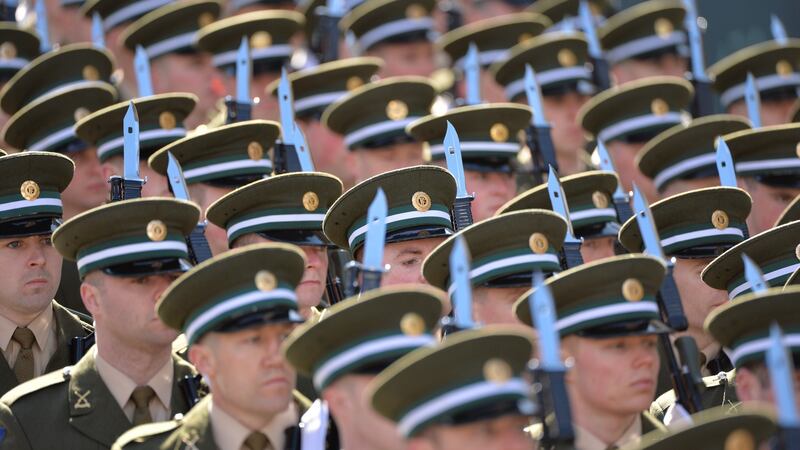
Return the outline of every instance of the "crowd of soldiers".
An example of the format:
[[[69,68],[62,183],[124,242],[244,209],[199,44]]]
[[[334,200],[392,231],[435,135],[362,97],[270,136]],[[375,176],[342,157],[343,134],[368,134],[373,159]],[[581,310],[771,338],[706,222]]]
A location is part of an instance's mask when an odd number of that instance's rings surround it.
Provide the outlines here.
[[[800,83],[800,39],[788,37],[779,17],[760,10],[750,20],[769,25],[772,38],[737,51],[706,67],[702,40],[706,25],[693,0],[647,0],[626,8],[607,0],[0,0],[0,351],[0,449],[62,449],[381,450],[654,449],[800,450]]]

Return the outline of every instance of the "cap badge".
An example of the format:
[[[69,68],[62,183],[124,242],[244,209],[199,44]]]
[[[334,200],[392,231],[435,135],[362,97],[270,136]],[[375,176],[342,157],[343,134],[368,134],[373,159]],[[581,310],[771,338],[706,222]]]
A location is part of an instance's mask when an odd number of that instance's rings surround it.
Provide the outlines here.
[[[432,205],[431,197],[427,193],[420,191],[417,192],[412,195],[412,205],[417,211],[424,212],[428,211]]]
[[[352,76],[347,79],[346,84],[346,88],[349,92],[350,91],[354,90],[360,87],[364,84],[364,82],[360,77],[356,76]]]
[[[165,223],[160,220],[152,220],[147,224],[146,231],[147,237],[152,241],[162,241],[166,238],[167,234],[167,227]]]
[[[400,100],[391,100],[386,107],[386,114],[388,118],[394,121],[405,119],[408,115],[408,106],[404,101]]]
[[[256,161],[262,159],[264,155],[264,151],[263,146],[259,143],[255,141],[251,141],[247,147],[247,151],[248,157],[252,160]]]
[[[776,73],[782,77],[787,77],[791,75],[793,71],[793,66],[789,61],[781,59],[776,64]]]
[[[499,384],[504,383],[511,379],[512,375],[512,370],[509,364],[501,358],[491,358],[484,363],[483,368],[483,374],[485,379],[490,382]]]
[[[41,192],[39,186],[36,182],[31,180],[27,180],[21,184],[20,191],[21,195],[24,199],[29,201],[33,201],[39,198]]]
[[[164,111],[159,114],[159,125],[162,129],[169,130],[174,129],[177,123],[175,115],[169,111]]]
[[[411,19],[419,19],[427,15],[427,11],[422,5],[414,3],[408,6],[405,11],[406,18]]]
[[[622,293],[624,298],[628,301],[632,302],[636,302],[642,300],[644,296],[644,289],[640,281],[634,278],[628,278],[623,282],[622,289]]]
[[[496,123],[491,126],[490,131],[490,136],[494,142],[504,142],[508,140],[509,134],[509,130],[504,124],[500,123]]]
[[[712,223],[715,228],[721,230],[728,228],[729,224],[729,217],[725,211],[719,210],[715,210],[712,214]]]
[[[269,271],[265,270],[261,270],[256,273],[254,280],[256,286],[258,290],[265,292],[270,291],[276,288],[277,284],[277,280],[274,274]]]
[[[81,120],[90,114],[90,112],[87,108],[83,107],[78,107],[74,112],[73,117],[76,123],[77,122]]]
[[[17,55],[17,49],[15,45],[11,42],[3,42],[0,46],[0,58],[5,59],[14,59]]]
[[[565,48],[558,51],[557,57],[559,64],[563,67],[568,67],[575,66],[577,62],[577,57],[573,51],[569,49]]]
[[[665,114],[669,111],[669,107],[666,101],[660,98],[655,98],[651,103],[651,111],[655,116],[661,116]]]
[[[531,33],[523,32],[525,33],[521,33],[518,37],[518,43],[521,43],[533,38],[534,37]]]
[[[85,80],[91,81],[95,81],[99,79],[99,72],[97,68],[92,65],[85,65],[82,70],[82,75]]]
[[[212,13],[208,12],[203,12],[198,18],[197,22],[200,28],[204,27],[210,24],[215,20],[215,16]]]
[[[306,210],[310,212],[318,209],[320,203],[318,195],[314,192],[310,191],[304,194],[302,200],[303,205]]]
[[[425,329],[425,323],[422,317],[418,314],[413,312],[409,312],[404,315],[401,319],[400,324],[401,331],[408,336],[418,336],[424,333]]]
[[[795,255],[798,260],[800,260],[800,245],[798,245],[795,249]]]
[[[657,36],[663,39],[668,38],[670,34],[674,31],[674,27],[671,21],[667,19],[662,17],[657,19],[654,24],[654,30]]]
[[[547,238],[543,233],[535,232],[530,236],[529,241],[529,246],[532,251],[537,254],[542,254],[546,253],[549,247],[549,242]]]
[[[798,144],[796,146],[796,153],[799,158],[800,156],[800,142],[798,142]]]
[[[725,441],[724,448],[726,450],[754,450],[755,446],[755,439],[750,431],[741,428],[733,431],[729,434]]]
[[[607,208],[609,204],[608,197],[604,193],[599,191],[595,191],[592,195],[592,201],[595,207],[599,209]]]
[[[266,48],[272,44],[272,38],[270,34],[266,31],[261,30],[254,33],[250,38],[250,43],[251,47],[256,49],[261,48]]]

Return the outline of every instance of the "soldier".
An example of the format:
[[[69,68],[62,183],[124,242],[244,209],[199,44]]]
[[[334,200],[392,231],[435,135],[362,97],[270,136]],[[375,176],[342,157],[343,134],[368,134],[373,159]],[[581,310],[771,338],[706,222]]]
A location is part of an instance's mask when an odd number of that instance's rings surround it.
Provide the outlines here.
[[[652,180],[661,199],[685,192],[719,185],[715,153],[717,138],[726,134],[749,129],[750,125],[747,120],[733,115],[722,114],[696,118],[687,124],[681,123],[661,133],[645,144],[636,157],[636,163],[640,172]]]
[[[198,105],[185,120],[187,127],[193,129],[203,123],[207,122],[218,98],[224,95],[222,79],[212,65],[208,54],[200,51],[193,45],[198,30],[214,22],[220,15],[222,5],[219,0],[191,0],[171,4],[157,9],[140,18],[125,28],[119,38],[129,52],[135,52],[137,46],[142,46],[151,63],[152,77],[152,86],[155,93],[178,92],[190,92],[198,97]]]
[[[222,197],[208,208],[207,215],[209,221],[227,233],[227,244],[231,249],[262,242],[282,242],[297,245],[304,253],[306,263],[302,278],[297,285],[297,309],[304,318],[312,318],[312,308],[319,306],[325,292],[329,261],[327,251],[331,244],[322,232],[322,223],[327,210],[342,193],[342,182],[332,175],[315,172],[294,172],[280,175],[246,185]]]
[[[382,286],[405,283],[427,283],[422,275],[422,263],[426,256],[449,235],[453,234],[450,211],[454,202],[456,187],[454,178],[444,169],[432,166],[417,166],[392,171],[376,176],[357,185],[343,194],[328,210],[323,223],[323,231],[328,239],[342,249],[349,250],[355,260],[362,261],[366,231],[367,211],[379,187],[383,190],[386,196],[388,208],[383,264],[389,266],[388,272],[384,273],[381,280]]]
[[[62,259],[52,245],[51,234],[62,213],[60,194],[70,182],[74,165],[68,158],[58,154],[38,152],[28,152],[0,157],[0,169],[4,203],[0,215],[0,264],[3,268],[0,286],[0,342],[4,359],[0,364],[0,396],[21,383],[47,372],[59,369],[71,363],[71,342],[74,337],[86,337],[93,329],[52,299],[59,285]]]
[[[421,347],[435,344],[434,332],[443,309],[443,293],[435,289],[419,286],[399,286],[371,291],[358,297],[346,300],[328,309],[318,323],[308,323],[296,330],[284,344],[283,349],[286,358],[300,373],[312,378],[323,399],[327,404],[336,423],[342,447],[357,450],[361,449],[404,450],[404,446],[395,424],[375,412],[370,405],[366,390],[367,385],[384,369],[403,356]]]
[[[679,0],[650,0],[628,8],[610,17],[598,31],[602,47],[607,50],[605,54],[611,67],[612,75],[618,85],[639,79],[654,76],[667,76],[684,77],[688,67],[689,50],[687,34],[683,23],[686,12]]]
[[[716,340],[704,330],[704,322],[712,311],[728,301],[726,290],[706,285],[699,274],[719,255],[743,241],[747,235],[746,219],[750,210],[750,198],[742,189],[728,187],[714,187],[683,193],[655,203],[650,207],[664,254],[675,261],[673,275],[688,324],[688,330],[672,336],[688,335],[694,339],[702,355],[701,373],[705,376],[714,375],[731,370],[732,366],[729,359]],[[629,252],[640,252],[644,250],[643,238],[633,217],[623,225],[619,235],[620,242]],[[657,393],[661,394],[672,387],[669,370],[664,364],[661,371]],[[710,404],[713,400],[704,396],[703,401]]]
[[[182,168],[191,199],[201,207],[201,219],[205,219],[209,207],[220,198],[237,188],[269,176],[273,169],[267,149],[272,148],[280,129],[276,122],[261,120],[251,120],[231,124],[212,129],[203,133],[197,133],[176,141],[163,147],[149,158],[149,165],[152,170],[161,176],[167,175],[168,153],[172,153]],[[229,250],[228,241],[223,228],[215,224],[209,224],[205,231],[212,253],[216,255]]]
[[[169,197],[168,181],[163,175],[151,169],[147,164],[147,158],[157,150],[169,143],[184,137],[187,132],[184,121],[195,107],[198,98],[193,94],[187,93],[170,93],[143,97],[132,100],[136,108],[141,131],[139,135],[140,157],[139,168],[141,177],[147,181],[142,188],[142,197]],[[84,117],[75,124],[75,132],[84,141],[96,148],[97,156],[102,165],[104,178],[108,179],[112,176],[122,176],[124,172],[124,131],[123,122],[131,101],[123,101],[94,112]]]
[[[374,56],[386,61],[379,74],[383,78],[406,75],[413,75],[427,77],[433,73],[435,68],[435,55],[433,42],[437,37],[434,20],[432,16],[436,0],[376,0],[362,2],[340,20],[340,29],[346,34],[352,34],[355,42],[350,49],[351,56]]]
[[[576,436],[574,447],[583,450],[603,450],[637,442],[644,433],[662,428],[656,420],[646,412],[655,393],[659,367],[658,346],[658,334],[671,331],[659,319],[659,309],[655,297],[665,273],[665,266],[657,259],[642,255],[624,255],[583,265],[546,280],[554,298],[557,318],[556,326],[561,336],[562,356],[573,359],[573,364],[566,373],[565,379]],[[525,293],[514,306],[516,315],[526,324],[532,323],[529,301],[529,293]]]
[[[37,34],[13,23],[5,22],[0,22],[0,42],[4,42],[0,47],[0,89],[20,70],[24,68],[29,62],[39,56],[40,42]],[[0,127],[4,127],[10,116],[4,111],[0,111]],[[7,144],[0,138],[0,148],[8,148]]]
[[[355,175],[355,180],[358,184],[374,175],[423,163],[422,144],[408,135],[405,130],[407,125],[420,118],[430,114],[435,95],[435,87],[425,78],[412,76],[389,78],[367,84],[353,91],[326,108],[321,120],[326,127],[343,137],[345,145],[352,155],[352,164]]]
[[[73,366],[44,375],[9,391],[0,401],[6,407],[0,414],[0,421],[7,427],[6,438],[10,449],[109,448],[116,438],[133,425],[168,419],[177,413],[185,413],[195,401],[184,396],[180,387],[182,379],[196,375],[193,367],[172,353],[171,344],[177,335],[156,317],[153,305],[171,282],[188,267],[185,237],[197,223],[199,212],[195,205],[172,199],[150,198],[118,202],[93,209],[62,224],[53,235],[53,243],[65,259],[76,260],[82,280],[81,295],[95,322],[97,344]],[[47,425],[47,432],[42,432],[43,423]]]
[[[465,99],[467,90],[465,79],[465,58],[471,44],[475,45],[478,51],[478,63],[480,67],[480,93],[483,100],[489,102],[502,102],[506,100],[506,96],[502,88],[487,69],[494,64],[505,60],[509,48],[526,41],[542,33],[551,23],[547,18],[538,14],[521,12],[513,14],[489,18],[460,27],[441,36],[436,43],[437,47],[451,58],[449,66],[462,75],[462,81],[456,85],[458,98]]]
[[[740,184],[753,198],[753,211],[748,220],[748,227],[753,235],[769,229],[777,220],[782,212],[800,193],[800,163],[798,159],[796,144],[800,139],[800,124],[794,123],[740,131],[723,136],[730,149]]]
[[[259,100],[253,104],[252,119],[279,119],[277,103],[266,89],[269,84],[280,77],[281,70],[290,60],[295,50],[293,37],[303,29],[304,17],[299,12],[291,11],[269,10],[271,11],[256,11],[225,18],[204,27],[197,34],[197,45],[203,50],[211,54],[211,63],[225,78],[229,93],[234,81],[237,52],[243,37],[249,38],[252,72],[251,91]]]
[[[560,271],[558,252],[561,248],[566,232],[566,223],[560,216],[550,211],[540,210],[525,210],[512,212],[480,222],[459,232],[434,249],[423,264],[423,275],[429,284],[447,291],[451,290],[449,257],[458,236],[464,237],[471,256],[470,277],[473,293],[473,314],[475,322],[488,324],[499,323],[511,324],[519,323],[511,307],[521,294],[530,288],[532,271],[537,270],[550,274]]]
[[[305,135],[317,171],[331,173],[341,179],[346,190],[355,184],[356,175],[351,156],[343,142],[343,137],[325,126],[321,120],[322,114],[326,108],[352,91],[369,82],[383,65],[383,61],[373,57],[361,57],[344,59],[330,62],[289,74],[288,79],[291,84],[293,93],[295,119]],[[266,89],[277,97],[278,79]]]
[[[560,178],[570,211],[570,218],[576,237],[583,239],[580,249],[583,262],[590,262],[615,255],[615,248],[620,227],[614,207],[611,203],[612,196],[618,185],[618,178],[615,173],[599,171],[591,171]],[[552,205],[548,192],[547,185],[543,184],[520,194],[497,210],[496,215],[501,215],[510,212],[527,209],[552,209]]]
[[[449,337],[440,345],[418,349],[402,358],[378,375],[368,388],[371,405],[377,412],[396,423],[408,449],[421,450],[437,449],[444,450],[520,450],[534,448],[534,443],[524,429],[530,422],[534,408],[528,397],[531,391],[528,382],[523,379],[523,373],[533,350],[532,337],[528,331],[493,326],[475,330],[463,331]]]
[[[53,41],[63,45],[75,43],[86,42],[91,40],[91,23],[81,10],[84,0],[45,0],[47,11],[53,11],[58,13],[48,14],[47,18],[51,31]]]
[[[586,139],[577,118],[579,109],[588,101],[596,89],[588,63],[587,41],[582,33],[566,31],[557,31],[547,33],[524,42],[510,49],[507,58],[497,63],[491,69],[498,83],[503,86],[508,100],[529,105],[524,82],[525,66],[529,64],[536,73],[536,80],[539,84],[545,118],[551,126],[551,134],[560,175],[574,174],[586,170],[588,158],[585,151]]]
[[[596,139],[604,142],[614,163],[624,191],[629,193],[634,182],[650,202],[659,197],[652,181],[641,173],[635,163],[636,156],[647,142],[661,132],[691,119],[685,110],[689,107],[694,90],[689,82],[675,77],[649,77],[601,92],[584,105],[579,112],[578,120],[582,127]]]
[[[444,165],[446,149],[443,143],[449,121],[462,135],[460,140],[466,186],[469,193],[474,193],[475,197],[471,207],[475,222],[481,221],[490,217],[505,203],[515,196],[517,183],[515,178],[516,160],[521,148],[518,136],[530,123],[531,113],[529,107],[508,103],[493,103],[465,106],[452,109],[444,114],[427,116],[408,125],[407,132],[417,140],[425,142],[428,156],[435,164]]]
[[[800,55],[800,39],[792,38],[784,41],[776,39],[749,46],[723,58],[708,69],[709,74],[714,81],[713,88],[720,94],[720,102],[727,112],[746,117],[745,87],[747,74],[752,73],[761,101],[760,113],[763,126],[777,125],[787,122],[787,118],[798,97],[797,89],[800,85],[800,69],[797,62]]]
[[[211,393],[187,414],[172,421],[136,427],[120,437],[114,445],[113,449],[156,449],[186,447],[198,449],[244,449],[254,450],[298,448],[299,420],[308,405],[308,400],[293,395],[296,374],[280,352],[281,345],[302,318],[298,313],[294,290],[302,275],[304,263],[302,252],[290,244],[260,244],[234,250],[205,262],[183,276],[167,291],[157,305],[158,315],[171,327],[186,334],[189,345],[189,358],[209,382]]]

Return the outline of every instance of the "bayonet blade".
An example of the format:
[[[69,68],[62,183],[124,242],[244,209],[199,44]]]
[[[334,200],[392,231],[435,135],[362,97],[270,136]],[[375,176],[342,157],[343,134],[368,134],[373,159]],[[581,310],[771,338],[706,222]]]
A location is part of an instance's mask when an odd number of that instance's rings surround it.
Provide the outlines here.
[[[310,149],[308,147],[304,134],[299,126],[294,122],[295,129],[294,132],[294,140],[295,138],[294,146],[300,165],[302,172],[314,172],[315,170],[311,155]]]
[[[597,144],[597,151],[599,158],[599,166],[601,170],[617,173],[613,162],[603,141],[598,139]],[[626,202],[628,201],[628,196],[622,189],[621,183],[618,183],[613,195],[614,200],[622,200]]]
[[[92,41],[95,46],[99,48],[105,48],[105,42],[104,31],[101,17],[98,12],[94,12],[92,16]]]
[[[250,92],[251,76],[252,72],[249,41],[247,36],[243,36],[237,52],[236,67],[236,101],[241,104],[251,104]]]
[[[566,197],[557,174],[551,165],[550,165],[547,185],[548,183],[548,192],[553,210],[564,218],[567,225],[567,229],[565,243],[578,243],[581,241],[575,236],[570,219],[569,209]]]
[[[753,293],[763,293],[767,291],[769,287],[764,278],[764,276],[761,270],[758,266],[750,257],[743,253],[741,256],[743,261],[744,267],[745,279],[749,284]]]
[[[778,422],[782,427],[795,429],[800,426],[800,420],[795,399],[795,392],[794,382],[795,372],[792,359],[789,355],[784,344],[783,334],[778,324],[774,322],[770,327],[770,344],[767,350],[766,359],[778,414]]]
[[[281,77],[278,86],[278,90],[279,108],[282,131],[282,140],[284,144],[291,145],[294,141],[293,137],[294,125],[293,97],[290,84],[288,80],[286,69],[282,67],[281,72]]]
[[[326,5],[327,12],[329,16],[341,18],[346,14],[347,10],[344,0],[327,0]]]
[[[788,42],[788,36],[786,32],[785,28],[782,22],[777,15],[773,14],[771,16],[771,24],[770,22],[772,36],[775,41],[782,45],[786,45]]]
[[[533,323],[537,331],[539,350],[539,357],[543,370],[559,370],[564,368],[560,355],[560,342],[558,332],[556,328],[557,317],[554,302],[551,291],[544,281],[544,275],[538,270],[533,273],[532,282],[534,289],[529,298],[529,307]]]
[[[386,196],[382,188],[378,188],[375,196],[368,209],[367,220],[367,231],[365,237],[363,264],[365,270],[376,271],[382,271],[386,228],[386,218],[388,211],[387,201]]]
[[[458,236],[451,251],[449,258],[450,273],[451,283],[455,288],[452,293],[453,321],[457,329],[461,330],[475,328],[475,324],[473,320],[472,313],[471,283],[469,278],[470,262],[470,257],[468,248],[465,240],[462,236]]]
[[[447,120],[447,128],[444,143],[447,167],[456,180],[457,189],[456,196],[458,198],[469,197],[465,185],[465,177],[459,137],[453,125]]]
[[[721,186],[738,187],[735,168],[730,150],[728,146],[722,137],[717,138],[716,153],[716,163]]]
[[[35,4],[36,20],[36,29],[40,42],[40,52],[45,53],[51,50],[52,48],[50,40],[46,4],[44,0],[36,0]]]
[[[535,72],[529,64],[526,64],[525,71],[524,85],[528,103],[531,108],[533,113],[532,124],[537,127],[549,126],[544,114],[540,88],[537,81]]]
[[[478,49],[475,43],[470,43],[464,61],[464,72],[466,84],[466,98],[465,100],[468,105],[475,105],[481,103],[480,83],[480,67]]]
[[[123,125],[124,140],[123,138],[123,158],[124,162],[123,177],[126,181],[141,181],[139,170],[140,157],[139,138],[139,124],[138,113],[132,100],[130,103],[124,118]]]
[[[134,63],[138,93],[138,97],[152,96],[154,93],[152,85],[150,64],[149,63],[149,58],[145,50],[141,45],[137,45],[135,50]]]
[[[171,152],[167,151],[168,158],[167,171],[168,179],[174,196],[176,199],[191,201],[188,191],[183,172],[180,164]]]
[[[752,73],[748,72],[745,87],[745,98],[748,117],[754,128],[760,128],[762,125],[760,109],[760,94],[758,90]]]
[[[667,261],[662,249],[661,243],[649,205],[637,186],[633,184],[633,202],[635,215],[636,219],[644,245],[644,249],[643,253],[659,258],[663,261]]]
[[[590,8],[587,0],[581,0],[579,4],[579,15],[580,23],[588,43],[588,52],[591,57],[596,58],[602,58],[602,50],[597,33],[593,15]]]
[[[709,81],[705,69],[705,63],[702,38],[697,20],[697,9],[694,0],[683,0],[683,5],[686,11],[686,15],[684,20],[688,35],[691,56],[692,72],[694,79],[698,81]]]

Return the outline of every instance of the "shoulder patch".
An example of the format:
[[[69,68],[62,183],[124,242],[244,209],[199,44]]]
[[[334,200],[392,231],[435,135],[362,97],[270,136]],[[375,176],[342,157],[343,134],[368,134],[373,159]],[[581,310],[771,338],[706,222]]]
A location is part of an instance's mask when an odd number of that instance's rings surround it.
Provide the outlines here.
[[[171,420],[169,421],[152,423],[135,427],[122,434],[115,442],[112,449],[121,449],[130,444],[142,443],[153,437],[163,434],[171,432],[176,429],[181,425],[182,420]]]
[[[11,405],[16,401],[26,396],[42,389],[68,381],[70,378],[71,365],[64,368],[48,373],[17,386],[3,395],[1,400],[7,405]]]

